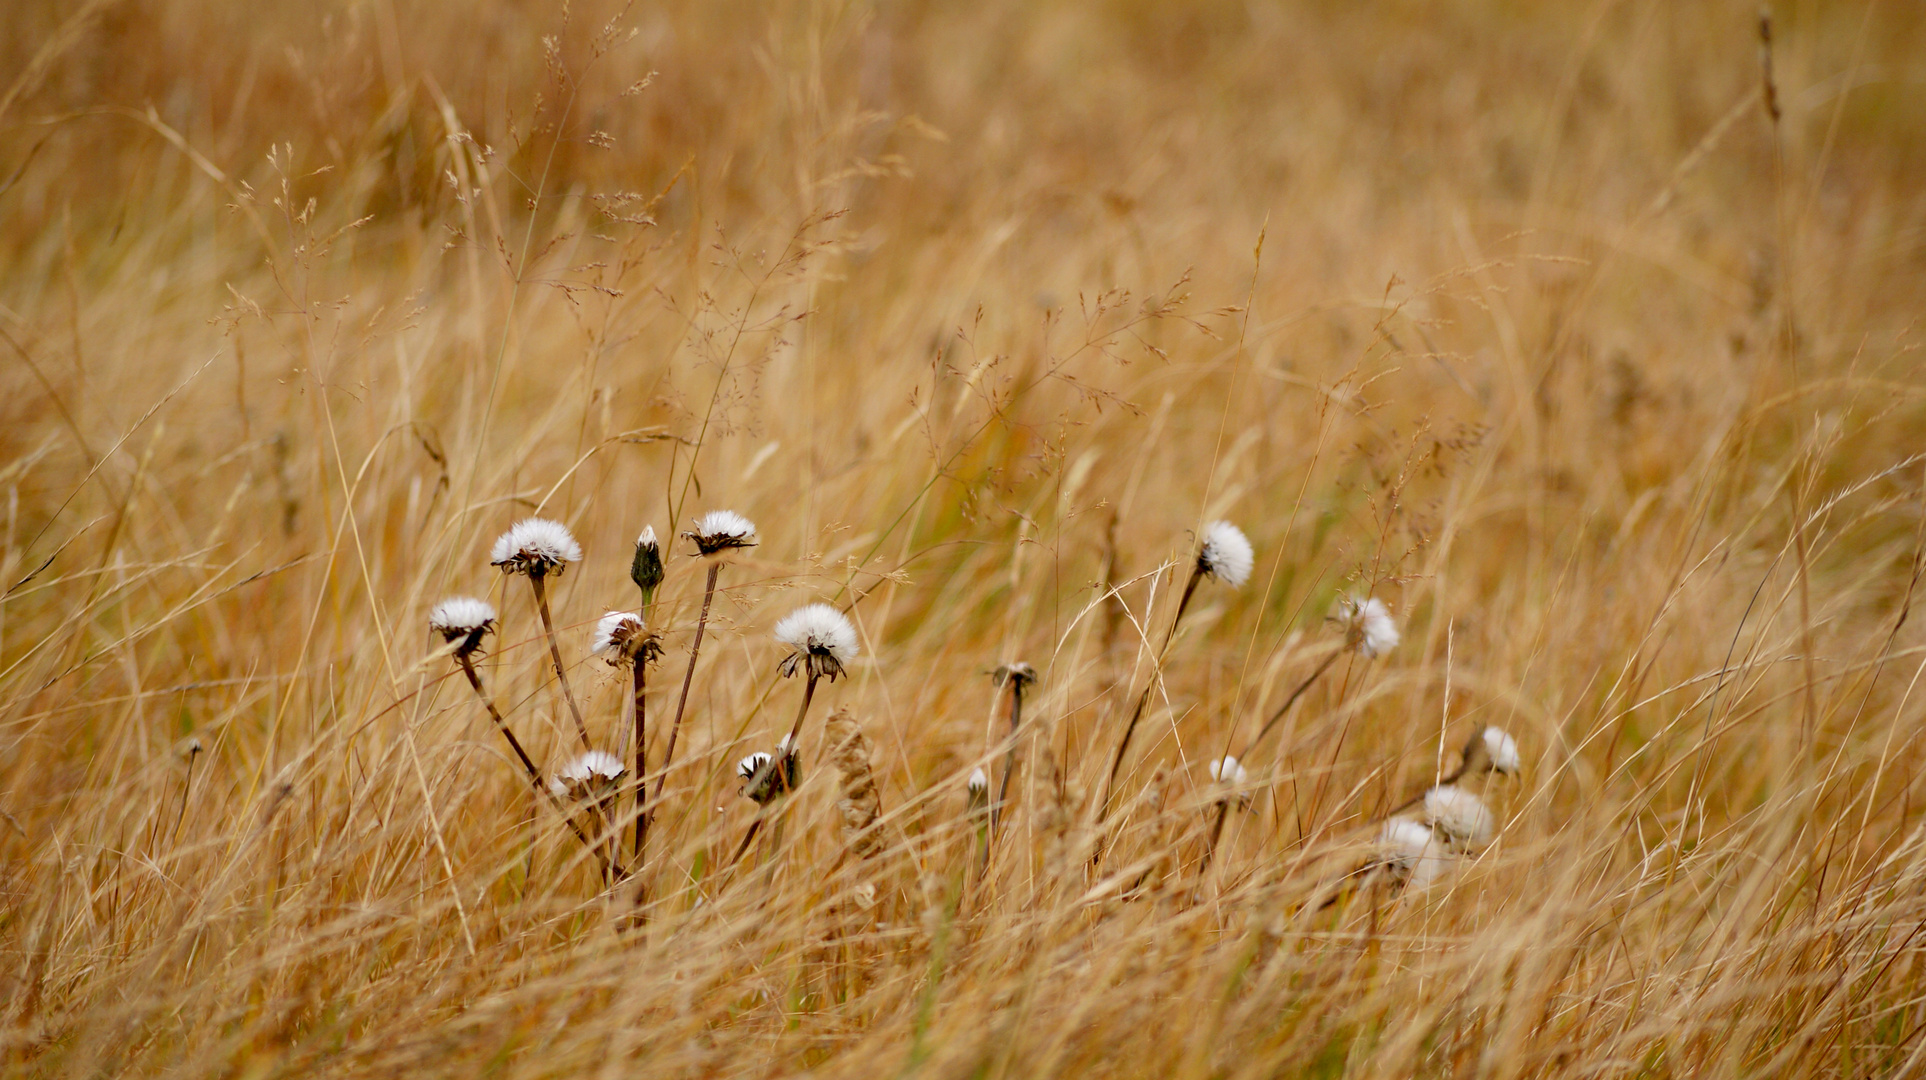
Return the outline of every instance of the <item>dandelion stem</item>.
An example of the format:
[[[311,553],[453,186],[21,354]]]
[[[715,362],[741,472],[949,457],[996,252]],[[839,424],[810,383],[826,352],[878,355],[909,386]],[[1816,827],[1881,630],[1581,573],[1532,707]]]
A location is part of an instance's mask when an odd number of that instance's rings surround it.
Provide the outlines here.
[[[651,802],[656,805],[660,802],[673,756],[702,642],[721,565],[719,561],[711,561],[707,575],[704,598],[691,650],[691,654],[670,732],[660,776]]]
[[[1200,886],[1211,862],[1226,822],[1230,803],[1229,799],[1219,799],[1216,805],[1216,815],[1210,835],[1199,865],[1198,880]]]
[[[595,855],[605,877],[613,870],[617,876],[626,876],[626,872],[617,864],[612,865],[597,845],[593,843],[556,796],[544,783],[540,771],[506,723],[493,700],[486,691],[470,657],[459,654],[456,658],[475,693],[484,705],[494,723],[524,767],[532,787],[562,814],[564,821],[580,843]]]
[[[565,667],[560,651],[547,597],[544,574],[531,572],[528,577],[532,587],[541,619],[549,643],[554,670],[582,742],[585,749],[593,749],[580,708],[576,701],[566,675]]]
[[[1321,677],[1342,653],[1342,648],[1331,652],[1305,680],[1299,684],[1267,721],[1247,746],[1240,760],[1249,760],[1249,756],[1276,724],[1280,722],[1299,698]]]
[[[634,797],[636,815],[633,848],[632,863],[639,870],[642,864],[646,841],[647,819],[645,702],[647,658],[646,654],[637,654],[633,664],[633,684],[636,788]]]
[[[807,677],[804,696],[791,730],[786,741],[779,745],[779,750],[786,753],[794,753],[800,731],[814,695],[819,676],[812,672]],[[782,768],[778,774],[782,783],[782,791],[788,792],[788,769]]]
[[[1007,798],[1017,758],[1023,694],[1023,688],[1027,680],[1013,674],[1008,680],[1012,687],[1010,718],[1010,745],[1006,753],[1005,765],[997,798],[991,809],[990,831],[993,836],[999,826],[1002,807]],[[984,857],[987,863],[987,846]]]
[[[1102,800],[1099,805],[1097,820],[1100,824],[1107,815],[1111,802],[1113,788],[1136,728],[1147,705],[1157,681],[1159,671],[1176,632],[1205,572],[1204,564],[1199,560],[1194,566],[1165,640],[1156,657],[1149,683],[1144,689],[1134,708],[1115,753],[1106,781]]]

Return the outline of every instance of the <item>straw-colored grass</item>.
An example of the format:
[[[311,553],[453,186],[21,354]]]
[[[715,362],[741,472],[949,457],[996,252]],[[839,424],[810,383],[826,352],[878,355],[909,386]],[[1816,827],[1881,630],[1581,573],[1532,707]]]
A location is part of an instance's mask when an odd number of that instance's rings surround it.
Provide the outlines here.
[[[1753,3],[1421,3],[480,3],[21,0],[0,6],[0,589],[0,1055],[18,1075],[645,1076],[1871,1076],[1926,1070],[1925,671],[1926,442],[1926,20],[1913,2],[1776,5],[1769,96]],[[549,585],[561,650],[594,741],[631,763],[631,678],[588,653],[597,616],[635,603],[631,542],[650,523],[673,553],[652,615],[666,652],[647,680],[651,763],[661,762],[707,569],[673,533],[718,507],[751,517],[762,540],[724,569],[644,865],[613,889],[525,776],[426,620],[444,595],[486,595],[503,616],[479,673],[542,769],[580,752],[528,588],[486,565],[492,538],[530,513],[567,522],[587,557]],[[1342,886],[1387,812],[1424,788],[1484,723],[1519,738],[1523,775],[1488,779],[1498,842],[1428,892]],[[773,620],[812,599],[850,612],[862,658],[815,690],[799,780],[737,864],[725,865],[760,808],[737,793],[736,761],[788,730],[805,681],[780,678]],[[1385,598],[1404,640],[1380,660],[1344,653],[1257,747],[1245,744],[1343,638],[1325,619],[1341,595]],[[1258,565],[1242,589],[1204,580],[1167,652],[1161,649],[1204,522],[1225,517],[1250,534]],[[965,778],[1004,767],[1008,698],[992,671],[1032,663],[1011,790],[983,863]],[[1205,764],[1233,752],[1250,775],[1205,866],[1219,801]],[[1093,824],[1122,725],[1151,688],[1103,826]]]

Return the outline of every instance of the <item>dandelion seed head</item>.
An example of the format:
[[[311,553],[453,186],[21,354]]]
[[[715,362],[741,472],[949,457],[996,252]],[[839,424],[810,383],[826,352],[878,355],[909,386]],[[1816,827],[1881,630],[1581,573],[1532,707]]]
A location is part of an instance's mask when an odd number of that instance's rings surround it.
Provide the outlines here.
[[[491,551],[490,564],[500,567],[504,573],[521,573],[536,576],[559,574],[570,564],[582,560],[582,549],[567,527],[552,520],[530,517],[516,523],[496,540]]]
[[[830,605],[816,603],[796,610],[779,621],[773,631],[776,639],[793,650],[781,663],[782,675],[791,676],[804,669],[812,678],[825,676],[833,680],[842,675],[858,653],[856,632],[849,619]]]
[[[1439,839],[1435,831],[1423,823],[1407,818],[1395,818],[1385,823],[1379,837],[1380,852],[1385,864],[1393,874],[1415,888],[1424,888],[1440,877],[1451,868],[1456,858]]]
[[[1018,661],[1000,665],[993,674],[995,682],[999,687],[1013,682],[1019,687],[1031,685],[1037,681],[1037,675],[1033,666],[1026,662]]]
[[[967,779],[967,789],[973,797],[987,794],[989,787],[989,778],[987,773],[983,768],[979,767],[974,769]]]
[[[696,520],[684,536],[696,542],[700,555],[709,556],[736,549],[752,546],[759,542],[755,525],[740,514],[726,510],[710,511]]]
[[[1209,764],[1208,770],[1213,781],[1232,786],[1241,785],[1247,782],[1248,776],[1246,768],[1233,756],[1226,756]]]
[[[1240,587],[1248,580],[1254,564],[1254,553],[1250,541],[1238,527],[1227,521],[1219,520],[1205,525],[1198,557],[1198,566],[1203,572],[1232,587]]]
[[[590,750],[575,758],[556,772],[550,783],[550,790],[559,797],[571,797],[604,796],[610,793],[626,772],[623,763],[612,754],[598,750]]]
[[[592,652],[604,656],[612,666],[633,661],[650,642],[650,635],[641,616],[635,612],[611,611],[602,616],[598,621],[592,643]]]
[[[1490,757],[1492,768],[1503,774],[1516,775],[1521,769],[1521,759],[1516,741],[1504,730],[1495,726],[1489,726],[1484,729],[1482,736]]]
[[[1438,785],[1426,792],[1423,805],[1426,819],[1444,838],[1457,847],[1469,849],[1480,847],[1490,842],[1495,832],[1495,820],[1491,812],[1476,794],[1454,785]]]
[[[1348,643],[1367,659],[1377,658],[1387,654],[1398,645],[1401,639],[1400,633],[1386,606],[1381,599],[1374,597],[1365,598],[1353,595],[1340,599],[1334,616],[1344,629]]]
[[[767,752],[758,751],[750,754],[740,760],[737,766],[737,775],[746,782],[754,779],[757,772],[769,764],[773,756]]]
[[[468,656],[478,648],[484,635],[494,630],[497,617],[496,609],[486,601],[470,597],[452,597],[439,602],[431,611],[429,620],[431,629],[450,644],[457,644],[456,655]]]
[[[761,804],[766,804],[787,791],[796,788],[799,782],[800,759],[791,746],[791,740],[786,735],[778,744],[776,754],[759,751],[746,756],[737,763],[737,775],[745,782],[739,793]]]

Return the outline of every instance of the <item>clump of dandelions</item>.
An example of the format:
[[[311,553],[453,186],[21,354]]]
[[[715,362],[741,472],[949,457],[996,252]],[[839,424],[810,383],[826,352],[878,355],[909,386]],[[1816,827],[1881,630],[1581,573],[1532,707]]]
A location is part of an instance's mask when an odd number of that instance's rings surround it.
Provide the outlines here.
[[[1250,541],[1238,527],[1227,521],[1217,520],[1204,525],[1195,560],[1177,609],[1156,660],[1156,668],[1161,669],[1163,659],[1203,577],[1210,577],[1233,588],[1242,586],[1248,579],[1254,565],[1254,552]],[[1109,809],[1114,785],[1137,726],[1153,692],[1156,679],[1154,671],[1152,678],[1140,695],[1126,724],[1105,783],[1104,794],[1098,806],[1098,821],[1103,820]]]
[[[547,597],[546,580],[552,576],[560,576],[570,564],[582,561],[582,549],[565,525],[551,520],[531,517],[518,522],[496,539],[491,552],[490,562],[507,574],[523,574],[529,579],[548,641],[555,673],[585,749],[591,746],[582,713],[568,681]]]
[[[725,510],[711,511],[697,519],[683,536],[696,544],[699,553],[708,563],[704,594],[688,663],[653,800],[659,803],[672,761],[715,591],[724,556],[759,543],[755,525],[740,514]],[[652,527],[644,531],[638,542],[637,567],[644,561],[643,545],[654,539]],[[646,579],[646,575],[637,579],[638,587]],[[645,595],[652,595],[645,586]]]
[[[532,787],[555,802],[577,839],[597,853],[598,859],[603,857],[555,798],[554,794],[544,782],[540,771],[506,722],[492,698],[487,692],[474,665],[484,637],[497,629],[497,611],[484,600],[468,597],[454,597],[442,601],[432,609],[429,619],[431,630],[453,647],[453,656],[477,697],[481,700],[495,725],[523,767]]]
[[[1362,597],[1354,595],[1339,599],[1333,616],[1344,630],[1347,644],[1367,659],[1374,659],[1386,655],[1400,643],[1401,635],[1384,602],[1376,597]]]
[[[645,848],[647,826],[646,803],[646,672],[661,652],[658,636],[647,627],[641,613],[613,611],[607,613],[598,621],[593,640],[593,651],[615,667],[628,666],[631,670],[635,759],[635,820],[632,861],[639,865]]]
[[[819,679],[827,678],[832,682],[844,674],[859,652],[856,631],[848,618],[830,605],[817,603],[804,606],[778,621],[774,631],[775,638],[791,650],[778,665],[783,677],[793,677],[799,673],[806,674],[804,697],[785,743],[793,746],[798,739]]]

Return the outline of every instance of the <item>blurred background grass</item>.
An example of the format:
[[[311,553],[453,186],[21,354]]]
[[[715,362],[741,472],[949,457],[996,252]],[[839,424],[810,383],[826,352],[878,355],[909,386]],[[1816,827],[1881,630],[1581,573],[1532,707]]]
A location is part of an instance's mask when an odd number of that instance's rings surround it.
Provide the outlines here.
[[[1755,6],[1733,3],[420,4],[17,1],[0,12],[0,479],[7,491],[0,633],[0,941],[9,1067],[28,1075],[293,1073],[1155,1075],[1887,1075],[1920,1063],[1919,633],[1907,618],[1922,547],[1919,328],[1926,288],[1926,23],[1911,3],[1786,3],[1773,8],[1771,117]],[[542,819],[425,633],[426,608],[450,591],[490,595],[505,621],[486,673],[541,762],[571,751],[526,597],[485,566],[487,543],[534,511],[574,527],[589,557],[558,584],[557,616],[576,659],[599,612],[628,602],[629,543],[719,506],[753,517],[765,541],[724,583],[651,864],[646,928]],[[730,764],[785,728],[797,688],[774,683],[773,618],[814,597],[851,605],[869,659],[817,707],[855,710],[882,785],[889,849],[851,866],[813,723],[797,815],[771,868],[721,889],[711,872],[750,818]],[[1375,827],[1480,723],[1504,724],[1526,747],[1525,777],[1493,786],[1503,839],[1446,889],[1310,905]],[[1103,867],[1087,869],[1086,806],[1151,662],[1199,522],[1224,515],[1251,533],[1259,570],[1243,590],[1207,586],[1175,643],[1120,788],[1130,804]],[[1322,618],[1343,591],[1383,595],[1407,629],[1393,658],[1339,663],[1250,762],[1261,796],[1200,874],[1209,803],[1201,761],[1243,743],[1332,643]],[[987,876],[973,872],[961,777],[1001,755],[989,669],[1022,658],[1041,671],[1010,824]],[[674,558],[659,619],[669,638],[652,714],[685,665],[701,574]],[[619,747],[623,680],[582,663],[592,728]]]

